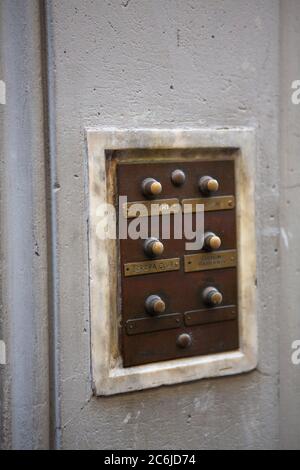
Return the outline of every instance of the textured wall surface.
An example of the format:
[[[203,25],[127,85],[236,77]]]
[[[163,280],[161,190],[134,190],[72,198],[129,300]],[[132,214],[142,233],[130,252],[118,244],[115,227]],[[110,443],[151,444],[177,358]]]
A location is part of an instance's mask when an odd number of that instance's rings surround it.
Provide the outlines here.
[[[0,162],[0,177],[1,183],[0,214],[1,238],[0,339],[5,340],[7,353],[7,364],[0,366],[0,399],[1,403],[0,428],[0,446],[27,449],[46,448],[49,444],[49,394],[48,371],[49,352],[48,347],[48,285],[45,164],[44,146],[42,72],[40,42],[41,35],[39,2],[35,1],[9,0],[2,0],[0,6],[0,44],[1,78],[6,84],[6,105],[1,105],[2,129],[0,144],[1,157]]]
[[[281,447],[300,449],[300,365],[293,364],[291,360],[292,342],[300,340],[300,317],[299,313],[300,297],[299,283],[300,277],[299,237],[300,229],[299,207],[300,193],[300,171],[299,162],[300,140],[299,126],[300,118],[300,104],[293,104],[291,98],[292,90],[291,85],[295,80],[300,80],[300,56],[299,52],[300,38],[300,4],[298,0],[291,0],[282,3],[281,12],[282,33],[281,40],[282,59],[281,68],[281,168],[281,215],[280,219],[281,229],[281,254],[280,263],[282,280],[281,284],[280,347],[280,402],[281,406],[280,423]]]
[[[278,447],[279,429],[278,369],[279,265],[279,223],[278,218],[279,196],[278,110],[279,82],[279,2],[272,0],[185,0],[83,0],[47,1],[48,28],[51,149],[52,167],[52,195],[54,204],[55,287],[55,332],[57,368],[56,410],[57,430],[56,445],[65,448],[273,448]],[[108,398],[95,398],[91,395],[88,296],[87,212],[84,126],[187,126],[212,126],[257,125],[257,216],[259,363],[257,371],[243,376],[203,381]]]

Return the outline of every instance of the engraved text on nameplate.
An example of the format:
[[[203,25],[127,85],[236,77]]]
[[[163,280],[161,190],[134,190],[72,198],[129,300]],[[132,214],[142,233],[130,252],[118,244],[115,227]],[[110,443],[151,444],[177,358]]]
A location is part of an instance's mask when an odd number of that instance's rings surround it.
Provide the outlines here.
[[[178,271],[180,268],[180,258],[173,258],[169,259],[155,260],[147,261],[126,263],[124,266],[124,273],[125,277],[155,273],[171,271]]]
[[[184,268],[185,272],[203,271],[206,270],[227,268],[231,267],[235,267],[237,263],[237,254],[236,250],[228,250],[222,251],[205,253],[201,253],[190,255],[184,255]]]
[[[175,214],[181,212],[181,207],[178,199],[175,198],[171,199],[160,200],[146,201],[136,201],[127,203],[123,205],[123,213],[125,218],[145,217],[162,215]]]

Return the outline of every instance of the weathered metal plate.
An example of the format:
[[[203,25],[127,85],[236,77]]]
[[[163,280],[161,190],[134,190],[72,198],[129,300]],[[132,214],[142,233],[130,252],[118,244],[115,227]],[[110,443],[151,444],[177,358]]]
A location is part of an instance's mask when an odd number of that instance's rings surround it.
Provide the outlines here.
[[[218,197],[196,198],[188,199],[184,199],[181,201],[182,205],[182,211],[185,213],[190,213],[201,212],[203,209],[201,208],[197,208],[197,205],[204,205],[204,212],[205,211],[227,210],[235,208],[235,196],[216,196]]]
[[[124,350],[123,363],[124,367],[130,367],[138,365],[168,360],[205,355],[237,350],[239,347],[238,322],[234,320],[233,321],[221,322],[181,328],[176,328],[144,334],[128,335],[125,333],[123,337],[124,341]],[[188,333],[192,338],[192,343],[190,347],[184,349],[177,347],[177,342],[178,336],[182,333]]]
[[[156,273],[171,271],[178,271],[180,268],[180,258],[173,258],[169,259],[165,259],[146,261],[130,263],[126,263],[124,266],[124,273],[125,277],[142,275]]]
[[[203,253],[199,253],[191,255],[184,255],[184,271],[187,272],[202,271],[216,269],[220,269],[234,267],[237,265],[237,250],[228,250],[224,251],[211,252]]]
[[[190,326],[206,324],[234,320],[237,318],[237,307],[233,305],[231,306],[219,307],[215,308],[198,310],[191,311],[184,313],[184,321],[186,326]]]
[[[163,215],[174,214],[181,212],[181,207],[178,199],[176,197],[172,199],[144,201],[136,201],[127,203],[123,205],[123,214],[125,218],[130,218],[143,217]]]
[[[162,315],[151,318],[144,318],[132,320],[128,320],[126,323],[126,331],[128,335],[132,335],[163,330],[177,328],[183,326],[183,321],[182,314],[176,314]]]
[[[212,307],[209,312],[209,323],[205,323],[208,314],[195,315],[195,325],[189,325],[184,322],[184,313],[204,311],[208,309],[201,295],[201,291],[207,286],[214,286],[222,292],[224,308],[237,305],[237,270],[234,262],[227,263],[228,269],[217,269],[227,266],[220,252],[236,249],[235,172],[235,161],[226,159],[186,161],[186,156],[193,154],[197,157],[199,150],[188,150],[188,155],[177,152],[182,158],[173,161],[161,159],[161,150],[149,151],[149,161],[145,160],[144,150],[129,150],[136,163],[116,164],[117,177],[116,196],[126,196],[127,200],[120,201],[120,208],[129,226],[139,214],[137,210],[142,209],[145,221],[153,205],[157,226],[157,237],[165,243],[164,257],[151,259],[147,257],[144,251],[144,237],[152,235],[152,225],[141,239],[136,240],[129,237],[119,239],[119,247],[121,272],[120,281],[120,314],[122,325],[120,337],[123,363],[124,368],[180,358],[198,356],[236,350],[239,345],[238,311],[235,319],[225,321],[226,316],[222,308],[216,312]],[[214,232],[222,239],[221,251],[212,252],[186,251],[186,238],[179,239],[175,237],[175,225],[176,217],[182,210],[182,203],[192,201],[192,211],[197,209],[195,204],[203,203],[205,210],[205,230]],[[166,302],[166,312],[158,318],[146,315],[145,300],[152,294],[157,294]],[[218,192],[212,196],[203,196],[199,191],[199,178],[204,175],[209,175],[219,181],[220,186]],[[148,199],[142,195],[142,184],[146,177],[154,178],[162,184],[162,192],[157,198]],[[192,272],[184,269],[184,255],[198,256],[199,252],[209,259]],[[171,176],[176,169],[183,171],[186,177],[185,183],[179,187],[173,184]],[[184,349],[177,346],[178,335],[186,333],[192,337],[192,345]],[[161,214],[166,214],[170,219],[170,239],[166,239],[164,234]],[[127,156],[123,151],[116,151],[113,156],[126,160]],[[178,319],[167,315],[180,315],[179,327],[173,321]],[[191,215],[194,228],[197,213],[193,211]],[[175,204],[176,214],[169,208]],[[157,154],[161,160],[151,160]],[[157,205],[164,204],[162,208],[157,209]],[[132,204],[145,204],[139,207]],[[173,150],[168,153],[173,156]]]

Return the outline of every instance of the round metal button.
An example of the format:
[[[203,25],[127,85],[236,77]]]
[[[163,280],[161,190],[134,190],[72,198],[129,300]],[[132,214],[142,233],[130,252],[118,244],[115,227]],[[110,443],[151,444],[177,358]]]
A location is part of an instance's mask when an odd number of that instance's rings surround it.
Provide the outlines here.
[[[155,196],[159,195],[162,191],[162,187],[161,183],[156,180],[152,178],[146,178],[142,183],[142,190],[145,196]]]
[[[150,238],[146,240],[144,244],[144,250],[146,254],[150,257],[156,257],[161,256],[164,250],[164,246],[162,242],[156,238]]]
[[[220,248],[221,244],[221,239],[215,233],[211,232],[207,232],[204,236],[204,247],[210,250],[216,250]]]
[[[183,333],[179,335],[176,342],[177,346],[183,349],[190,347],[192,343],[192,339],[190,335],[186,333]]]
[[[221,292],[217,289],[214,287],[208,287],[204,289],[203,294],[203,299],[206,304],[212,306],[217,306],[221,304],[223,300],[223,297]]]
[[[184,172],[182,170],[178,169],[177,169],[172,172],[171,177],[172,183],[176,186],[180,186],[184,184],[185,182],[186,177]]]
[[[203,192],[205,194],[209,194],[218,191],[219,187],[219,184],[217,180],[209,176],[204,176],[200,178],[199,183],[199,187],[202,193]]]
[[[158,315],[164,313],[166,307],[165,303],[161,298],[160,296],[156,295],[151,295],[146,299],[145,303],[145,307],[147,312],[151,315]]]

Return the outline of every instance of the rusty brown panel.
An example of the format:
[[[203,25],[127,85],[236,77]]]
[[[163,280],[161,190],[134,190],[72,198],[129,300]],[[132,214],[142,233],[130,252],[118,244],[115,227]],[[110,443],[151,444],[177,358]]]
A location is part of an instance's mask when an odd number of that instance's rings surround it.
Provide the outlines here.
[[[119,195],[127,196],[128,202],[148,200],[143,194],[141,188],[143,180],[148,177],[156,179],[162,184],[163,190],[158,199],[169,198],[177,198],[181,199],[186,198],[200,197],[201,193],[198,187],[199,177],[208,175],[218,180],[220,184],[219,190],[215,195],[235,195],[234,172],[234,161],[209,161],[207,162],[200,162],[146,163],[119,164],[117,169],[118,185],[118,189]],[[186,180],[184,185],[177,187],[171,182],[171,173],[176,169],[181,169],[186,174]]]
[[[202,291],[209,286],[214,286],[223,293],[223,307],[237,305],[237,268],[215,269],[208,271],[184,273],[184,254],[196,253],[196,251],[185,252],[186,239],[176,240],[171,228],[171,238],[163,241],[165,248],[161,259],[180,258],[180,271],[165,272],[128,277],[124,277],[124,264],[149,260],[143,249],[144,240],[120,240],[121,299],[120,303],[121,319],[122,353],[125,367],[157,361],[228,351],[238,348],[238,317],[231,321],[227,315],[221,320],[222,315],[218,317],[218,323],[168,329],[163,328],[169,322],[162,320],[160,331],[128,335],[126,329],[131,321],[150,328],[154,327],[159,329],[159,319],[152,319],[145,311],[145,299],[152,294],[160,295],[166,305],[165,313],[161,315],[162,319],[176,312],[181,318],[185,312],[204,310],[212,312],[216,310],[207,308],[202,299]],[[141,190],[141,182],[148,177],[153,177],[162,183],[163,190],[158,199],[178,198],[180,200],[202,196],[197,186],[200,176],[209,175],[219,180],[220,186],[219,195],[235,195],[234,172],[234,161],[209,161],[194,162],[182,161],[177,162],[130,164],[117,164],[117,187],[120,195],[128,195],[128,202],[145,200]],[[221,250],[236,249],[236,216],[235,209],[208,212],[204,214],[205,231],[215,232],[222,240]],[[171,183],[171,172],[176,169],[182,169],[186,175],[186,183],[178,188]],[[176,343],[179,333],[189,333],[192,337],[192,345],[185,349],[179,348]],[[125,152],[131,158],[137,156],[144,156],[144,152],[140,150]],[[156,152],[145,152],[149,157],[160,154]],[[171,227],[174,225],[174,216],[170,215]],[[162,221],[162,216],[154,218],[157,223]],[[184,152],[175,151],[174,154],[181,156]],[[161,156],[166,156],[168,151],[163,151]],[[197,151],[189,153],[189,157]],[[161,238],[161,223],[159,238]],[[131,220],[125,222],[130,225]],[[195,214],[192,217],[195,222]]]
[[[236,320],[225,322],[199,326],[168,330],[161,332],[148,333],[132,336],[124,335],[124,348],[123,359],[125,367],[144,364],[158,361],[175,359],[183,357],[199,356],[209,354],[213,354],[238,349],[238,324]],[[176,343],[178,337],[182,332],[190,334],[192,338],[192,345],[186,349],[179,348]]]
[[[235,209],[227,211],[216,211],[204,213],[204,230],[207,232],[213,232],[221,238],[222,242],[220,249],[223,250],[232,249],[236,248],[236,214]],[[191,254],[193,252],[188,252]]]
[[[153,275],[148,275],[125,278],[123,279],[122,308],[122,312],[123,320],[125,321],[131,318],[137,318],[145,316],[145,309],[144,304],[145,300],[149,295],[156,294],[160,296],[166,303],[166,313],[183,313],[187,311],[201,309],[206,307],[202,299],[202,291],[209,286],[214,286],[222,292],[223,296],[223,305],[237,305],[236,268],[227,268],[229,269],[198,272],[184,273],[182,269],[178,272],[161,273]]]
[[[220,237],[222,241],[221,250],[232,249],[236,247],[236,233],[235,210],[231,210],[229,211],[210,212],[204,214],[204,228],[207,232],[211,231]],[[171,227],[170,234],[170,239],[164,240],[162,238],[162,217],[154,217],[154,224],[159,226],[159,236],[164,245],[164,251],[161,258],[170,258],[182,256],[186,253],[192,254],[198,252],[193,250],[185,251],[185,245],[188,240],[184,238],[180,240],[174,239],[174,233],[173,229],[174,223],[174,216],[170,215],[170,222]],[[149,259],[145,254],[143,249],[144,239],[133,240],[128,238],[127,240],[120,240],[120,245],[121,263],[123,264],[129,262],[143,261]],[[195,225],[195,216],[193,213],[192,217]],[[151,235],[150,230],[147,236]]]

